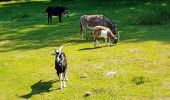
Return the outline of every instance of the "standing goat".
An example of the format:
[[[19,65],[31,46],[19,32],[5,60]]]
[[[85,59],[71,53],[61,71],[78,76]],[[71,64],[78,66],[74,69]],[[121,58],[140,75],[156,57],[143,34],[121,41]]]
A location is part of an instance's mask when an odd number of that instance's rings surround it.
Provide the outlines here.
[[[98,40],[101,36],[102,37],[105,39],[106,45],[108,45],[107,42],[108,38],[109,39],[110,47],[114,42],[114,44],[118,44],[117,43],[119,40],[117,36],[113,34],[111,30],[109,28],[102,26],[95,26],[94,28],[90,28],[90,27],[88,28],[92,29],[92,33],[94,40],[94,46],[95,48],[97,43],[99,48],[99,44]]]
[[[55,68],[57,72],[58,78],[59,76],[60,84],[60,89],[63,89],[61,88],[66,87],[66,81],[68,80],[68,76],[67,63],[66,57],[64,52],[62,52],[62,50],[63,46],[62,46],[58,49],[60,50],[56,50],[54,47],[55,53],[54,52],[55,58]],[[63,84],[64,82],[64,86]]]

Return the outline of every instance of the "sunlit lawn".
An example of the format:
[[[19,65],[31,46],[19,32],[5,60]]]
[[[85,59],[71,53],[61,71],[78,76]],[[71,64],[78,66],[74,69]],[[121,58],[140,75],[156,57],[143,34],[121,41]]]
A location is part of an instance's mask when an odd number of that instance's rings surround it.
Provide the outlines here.
[[[39,100],[43,99],[44,100],[48,99],[53,100],[76,100],[87,99],[106,100],[110,99],[117,100],[162,100],[170,100],[170,25],[169,23],[161,25],[135,25],[129,22],[128,18],[133,17],[137,14],[142,13],[153,5],[156,6],[161,6],[165,1],[154,4],[146,2],[140,2],[140,3],[124,1],[109,1],[109,3],[104,2],[100,3],[94,0],[94,2],[89,0],[88,2],[78,1],[74,3],[68,2],[60,3],[70,8],[70,18],[63,17],[63,23],[58,23],[58,18],[54,17],[53,19],[53,23],[49,24],[47,22],[47,16],[45,12],[46,7],[50,4],[47,2],[0,2],[0,99],[3,100],[24,99]],[[118,45],[110,47],[105,47],[104,41],[100,41],[101,48],[93,49],[93,40],[81,40],[79,30],[80,30],[79,21],[80,16],[85,14],[103,14],[105,15],[117,23],[121,37]],[[59,91],[59,82],[54,69],[54,56],[50,55],[53,53],[53,47],[57,48],[62,45],[64,45],[64,51],[66,54],[68,60],[69,72],[69,79],[67,88]],[[86,92],[91,92],[91,96],[87,97],[84,96]],[[85,78],[81,78],[82,74],[87,76]],[[91,33],[89,29],[87,33]]]

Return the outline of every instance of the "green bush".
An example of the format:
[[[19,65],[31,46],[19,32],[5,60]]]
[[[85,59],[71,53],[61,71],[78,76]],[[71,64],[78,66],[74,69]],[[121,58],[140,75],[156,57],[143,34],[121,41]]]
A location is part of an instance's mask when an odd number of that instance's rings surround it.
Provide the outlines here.
[[[158,7],[153,9],[143,12],[145,13],[142,13],[135,18],[134,18],[132,22],[133,22],[133,24],[148,25],[149,25],[164,24],[170,21],[170,11],[168,7]]]
[[[27,14],[19,14],[14,16],[10,19],[15,20],[21,20],[29,17],[29,15]]]
[[[50,3],[55,3],[59,1],[59,2],[70,1],[74,1],[72,0],[50,0]]]
[[[132,81],[134,83],[136,84],[134,85],[139,85],[144,83],[145,82],[145,78],[142,76],[137,76],[133,78]]]

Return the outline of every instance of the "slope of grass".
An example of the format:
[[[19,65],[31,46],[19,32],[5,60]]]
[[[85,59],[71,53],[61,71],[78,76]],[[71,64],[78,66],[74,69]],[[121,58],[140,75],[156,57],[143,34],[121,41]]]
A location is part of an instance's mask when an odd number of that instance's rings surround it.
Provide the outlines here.
[[[46,100],[50,99],[51,100],[73,100],[90,99],[105,100],[109,99],[118,100],[122,100],[126,99],[131,100],[136,100],[143,99],[150,100],[161,99],[166,100],[170,99],[170,89],[169,85],[170,81],[170,30],[170,24],[146,26],[140,25],[133,25],[128,21],[130,17],[134,16],[140,13],[144,13],[147,7],[147,0],[141,1],[140,2],[123,0],[118,2],[118,0],[105,2],[100,3],[97,0],[77,1],[58,2],[58,4],[67,5],[70,9],[70,18],[63,18],[63,23],[58,23],[58,19],[54,16],[53,23],[47,24],[47,15],[45,14],[45,10],[48,5],[52,5],[45,1],[33,2],[0,2],[0,95],[0,100],[11,100],[26,99],[37,100],[41,99]],[[93,40],[82,40],[80,37],[79,28],[79,17],[84,14],[104,14],[118,24],[118,30],[121,36],[120,42],[115,46],[109,47],[105,47],[103,41],[100,41],[101,48],[93,49]],[[64,51],[66,54],[68,60],[69,70],[69,76],[68,87],[62,90],[59,90],[59,82],[54,69],[54,56],[50,55],[53,53],[53,47],[58,47],[64,45]],[[165,0],[157,2],[151,1],[150,3],[152,5],[165,3],[170,4]],[[83,97],[87,91],[91,92],[91,97]],[[87,74],[86,78],[81,78],[82,74]]]

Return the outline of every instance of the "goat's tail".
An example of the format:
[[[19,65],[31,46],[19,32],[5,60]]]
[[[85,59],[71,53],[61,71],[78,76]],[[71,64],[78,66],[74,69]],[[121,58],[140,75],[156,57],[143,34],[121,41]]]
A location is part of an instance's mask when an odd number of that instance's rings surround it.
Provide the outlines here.
[[[87,25],[87,29],[88,28],[92,30],[94,29],[94,28]]]

